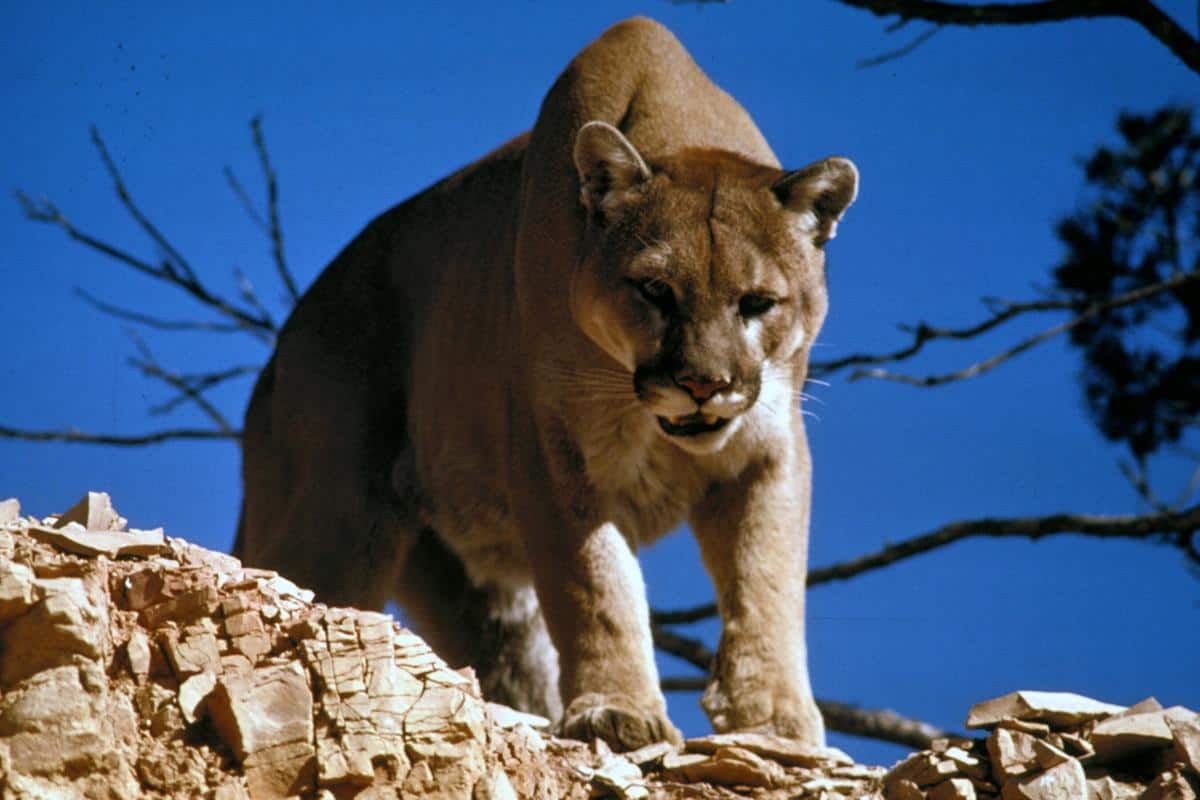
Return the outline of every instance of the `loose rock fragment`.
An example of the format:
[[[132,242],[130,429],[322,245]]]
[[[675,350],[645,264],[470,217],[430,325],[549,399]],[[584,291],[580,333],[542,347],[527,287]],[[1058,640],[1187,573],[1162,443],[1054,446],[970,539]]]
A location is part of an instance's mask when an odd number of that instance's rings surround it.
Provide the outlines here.
[[[1076,759],[1071,760],[1041,772],[1007,781],[1004,785],[1002,792],[1002,800],[1088,800],[1086,777],[1082,767]]]
[[[1177,706],[1166,710],[1165,717],[1168,725],[1172,732],[1174,753],[1182,763],[1186,764],[1193,774],[1200,775],[1200,715],[1183,707]]]
[[[14,522],[20,518],[20,503],[15,497],[0,501],[0,525],[5,525],[10,522]]]
[[[1018,691],[1007,695],[977,704],[970,709],[966,723],[967,728],[989,728],[1006,719],[1042,722],[1054,727],[1070,727],[1091,719],[1096,719],[1123,711],[1124,707],[1109,704],[1077,694],[1066,692]]]
[[[952,778],[931,788],[927,794],[928,800],[976,800],[976,794],[975,787],[969,779],[963,778]]]
[[[190,724],[195,722],[200,716],[205,702],[215,686],[217,678],[214,673],[204,672],[192,676],[181,683],[178,694],[178,700],[181,712],[185,721]]]
[[[1113,761],[1148,750],[1170,746],[1173,741],[1172,732],[1161,709],[1138,713],[1114,716],[1097,723],[1089,738],[1098,759],[1105,761]]]
[[[104,492],[88,492],[57,520],[56,527],[63,527],[75,522],[88,531],[123,531],[128,521],[117,513],[108,494]]]
[[[843,763],[854,763],[846,754],[836,748],[808,746],[794,740],[771,734],[745,732],[716,734],[686,740],[685,748],[689,752],[712,753],[723,747],[737,747],[789,766],[813,767]]]
[[[1087,780],[1088,796],[1091,800],[1135,800],[1142,797],[1145,787],[1141,784],[1129,783],[1115,780],[1110,776]]]

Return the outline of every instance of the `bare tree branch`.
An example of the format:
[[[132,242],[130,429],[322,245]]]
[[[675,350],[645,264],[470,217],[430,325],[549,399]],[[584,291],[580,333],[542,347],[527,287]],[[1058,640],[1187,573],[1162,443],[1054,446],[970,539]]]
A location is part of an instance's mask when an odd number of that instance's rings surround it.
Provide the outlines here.
[[[162,268],[165,275],[173,275],[181,271],[184,276],[194,282],[198,276],[188,262],[182,255],[143,213],[133,200],[116,165],[109,152],[96,126],[89,127],[90,136],[113,183],[119,199],[122,204],[138,224],[162,250],[168,256]]]
[[[270,235],[268,226],[256,209],[244,188],[230,166],[226,165],[223,172],[233,192],[252,221],[264,234]]]
[[[104,434],[93,434],[73,429],[41,431],[0,426],[0,438],[28,441],[76,443],[115,446],[142,446],[180,440],[240,440],[241,431],[224,432],[219,430],[186,428],[164,429],[146,434],[132,435]]]
[[[886,52],[876,56],[858,61],[855,66],[860,69],[872,68],[903,57],[911,53],[931,38],[941,29],[940,25],[930,28],[915,37],[909,42],[903,46],[894,50]]]
[[[75,287],[73,291],[83,301],[97,310],[114,317],[160,330],[176,331],[233,332],[244,332],[244,327],[238,324],[179,320],[166,320],[121,307],[109,304],[96,298],[81,288]]]
[[[269,237],[271,241],[273,256],[278,274],[288,292],[290,301],[293,305],[300,295],[285,258],[282,233],[278,211],[278,185],[276,175],[271,165],[262,131],[261,116],[256,116],[250,121],[254,143],[267,184],[267,203],[269,227]]]
[[[1200,530],[1200,503],[1184,510],[1140,515],[1106,516],[1063,513],[1039,517],[985,518],[952,522],[925,534],[886,546],[871,554],[810,571],[806,583],[811,587],[871,572],[968,538],[1027,538],[1035,541],[1046,536],[1071,533],[1106,539],[1150,539],[1161,536],[1167,543],[1181,548],[1190,559],[1200,562],[1194,552],[1193,533]],[[714,603],[689,608],[663,611],[652,610],[651,617],[655,625],[684,624],[712,617],[718,613]]]
[[[843,733],[905,745],[918,749],[928,748],[933,739],[948,736],[946,732],[928,723],[904,717],[891,710],[877,709],[863,709],[843,703],[819,699],[817,703],[829,729]],[[655,646],[662,651],[678,657],[707,673],[711,666],[714,655],[703,643],[656,627],[654,631]],[[704,691],[709,680],[703,676],[670,676],[662,679],[661,684],[664,691]]]
[[[183,374],[179,376],[193,391],[204,392],[230,380],[240,377],[257,375],[261,369],[261,365],[238,365],[224,370],[195,374]],[[158,405],[151,407],[150,411],[151,415],[162,415],[170,412],[183,403],[189,401],[189,395],[181,393],[176,396]]]
[[[1200,270],[1175,275],[1167,280],[1131,291],[1100,303],[1088,305],[1067,299],[1024,302],[1004,302],[1000,310],[980,323],[962,328],[936,328],[920,323],[913,331],[913,341],[906,347],[884,354],[858,354],[827,362],[814,362],[812,366],[814,373],[823,375],[852,365],[885,363],[905,360],[920,352],[926,343],[936,339],[968,339],[981,335],[1018,316],[1029,313],[1071,309],[1078,312],[1075,317],[1027,338],[992,357],[957,371],[937,375],[915,376],[878,369],[857,369],[849,377],[850,382],[864,378],[889,380],[925,388],[934,387],[984,374],[1002,363],[1103,313],[1142,301],[1159,294],[1175,290],[1200,278]]]
[[[202,283],[189,263],[140,209],[134,201],[98,130],[92,126],[91,136],[123,206],[142,229],[164,253],[165,259],[157,266],[75,227],[51,201],[43,200],[39,205],[18,189],[16,197],[28,219],[58,226],[72,239],[145,275],[181,289],[195,300],[215,310],[247,332],[269,343],[278,327],[260,305],[253,305],[253,312],[239,308],[211,290]]]
[[[897,16],[905,20],[918,19],[938,24],[974,27],[984,25],[1019,25],[1065,21],[1077,19],[1120,18],[1135,22],[1166,47],[1193,71],[1200,73],[1200,42],[1149,0],[1044,0],[1040,2],[971,4],[933,0],[836,0],[844,5],[867,10],[878,16]]]
[[[202,391],[196,388],[181,375],[161,367],[144,341],[134,332],[130,331],[130,335],[142,357],[128,359],[128,363],[137,369],[145,376],[160,380],[177,390],[180,394],[193,403],[214,422],[218,430],[228,435],[233,435],[233,428],[223,414],[203,396]]]

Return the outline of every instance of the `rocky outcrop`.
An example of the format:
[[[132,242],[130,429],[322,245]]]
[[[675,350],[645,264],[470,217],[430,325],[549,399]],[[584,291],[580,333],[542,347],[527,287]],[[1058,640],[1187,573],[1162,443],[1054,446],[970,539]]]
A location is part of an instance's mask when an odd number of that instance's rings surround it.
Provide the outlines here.
[[[44,518],[22,517],[16,500],[0,501],[0,798],[362,798],[443,798],[453,800],[694,798],[698,800],[869,797],[944,800],[984,797],[1101,800],[1139,796],[1194,800],[1200,754],[1200,718],[1183,708],[1161,709],[1152,700],[1127,709],[1070,696],[1025,691],[975,707],[967,724],[989,730],[988,738],[944,740],[886,770],[857,764],[836,750],[806,748],[778,737],[747,733],[691,738],[681,749],[662,744],[616,755],[601,741],[586,743],[553,737],[547,720],[483,701],[472,671],[451,669],[416,636],[384,614],[314,604],[311,593],[273,572],[245,567],[235,559],[164,536],[162,530],[129,530],[105,494],[91,492],[65,514]]]
[[[1165,709],[1152,697],[1127,708],[1064,692],[1021,691],[975,705],[968,714],[967,727],[990,730],[986,739],[940,739],[931,750],[916,753],[894,766],[885,777],[885,795],[891,800],[970,800],[999,797],[1008,800],[1195,800],[1200,789],[1200,714],[1178,706]]]

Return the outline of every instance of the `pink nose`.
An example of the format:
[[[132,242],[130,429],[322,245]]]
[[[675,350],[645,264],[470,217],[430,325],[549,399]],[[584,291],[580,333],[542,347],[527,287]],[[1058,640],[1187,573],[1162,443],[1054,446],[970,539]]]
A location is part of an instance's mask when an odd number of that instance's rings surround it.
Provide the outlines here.
[[[729,381],[686,376],[676,379],[676,383],[682,387],[698,402],[704,402],[730,385]]]

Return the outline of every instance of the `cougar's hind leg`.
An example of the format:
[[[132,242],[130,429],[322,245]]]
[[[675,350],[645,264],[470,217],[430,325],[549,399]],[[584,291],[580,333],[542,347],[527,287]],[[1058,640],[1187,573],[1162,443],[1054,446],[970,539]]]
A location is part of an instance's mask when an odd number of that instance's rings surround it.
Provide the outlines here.
[[[473,586],[460,559],[433,530],[425,527],[409,554],[397,585],[397,598],[408,619],[435,651],[455,667],[470,665],[475,669],[486,698],[555,720],[562,714],[558,690],[558,658],[551,643],[532,586],[514,589],[495,586]]]
[[[380,609],[390,596],[405,555],[415,542],[416,527],[404,520],[390,486],[390,454],[403,444],[394,440],[395,423],[384,422],[380,430],[381,402],[356,369],[312,342],[295,335],[283,345],[261,375],[247,412],[243,444],[244,499],[236,551],[248,566],[274,569],[303,587],[311,588],[322,603]],[[403,409],[403,403],[390,396],[389,409]],[[293,368],[303,358],[307,369]]]

